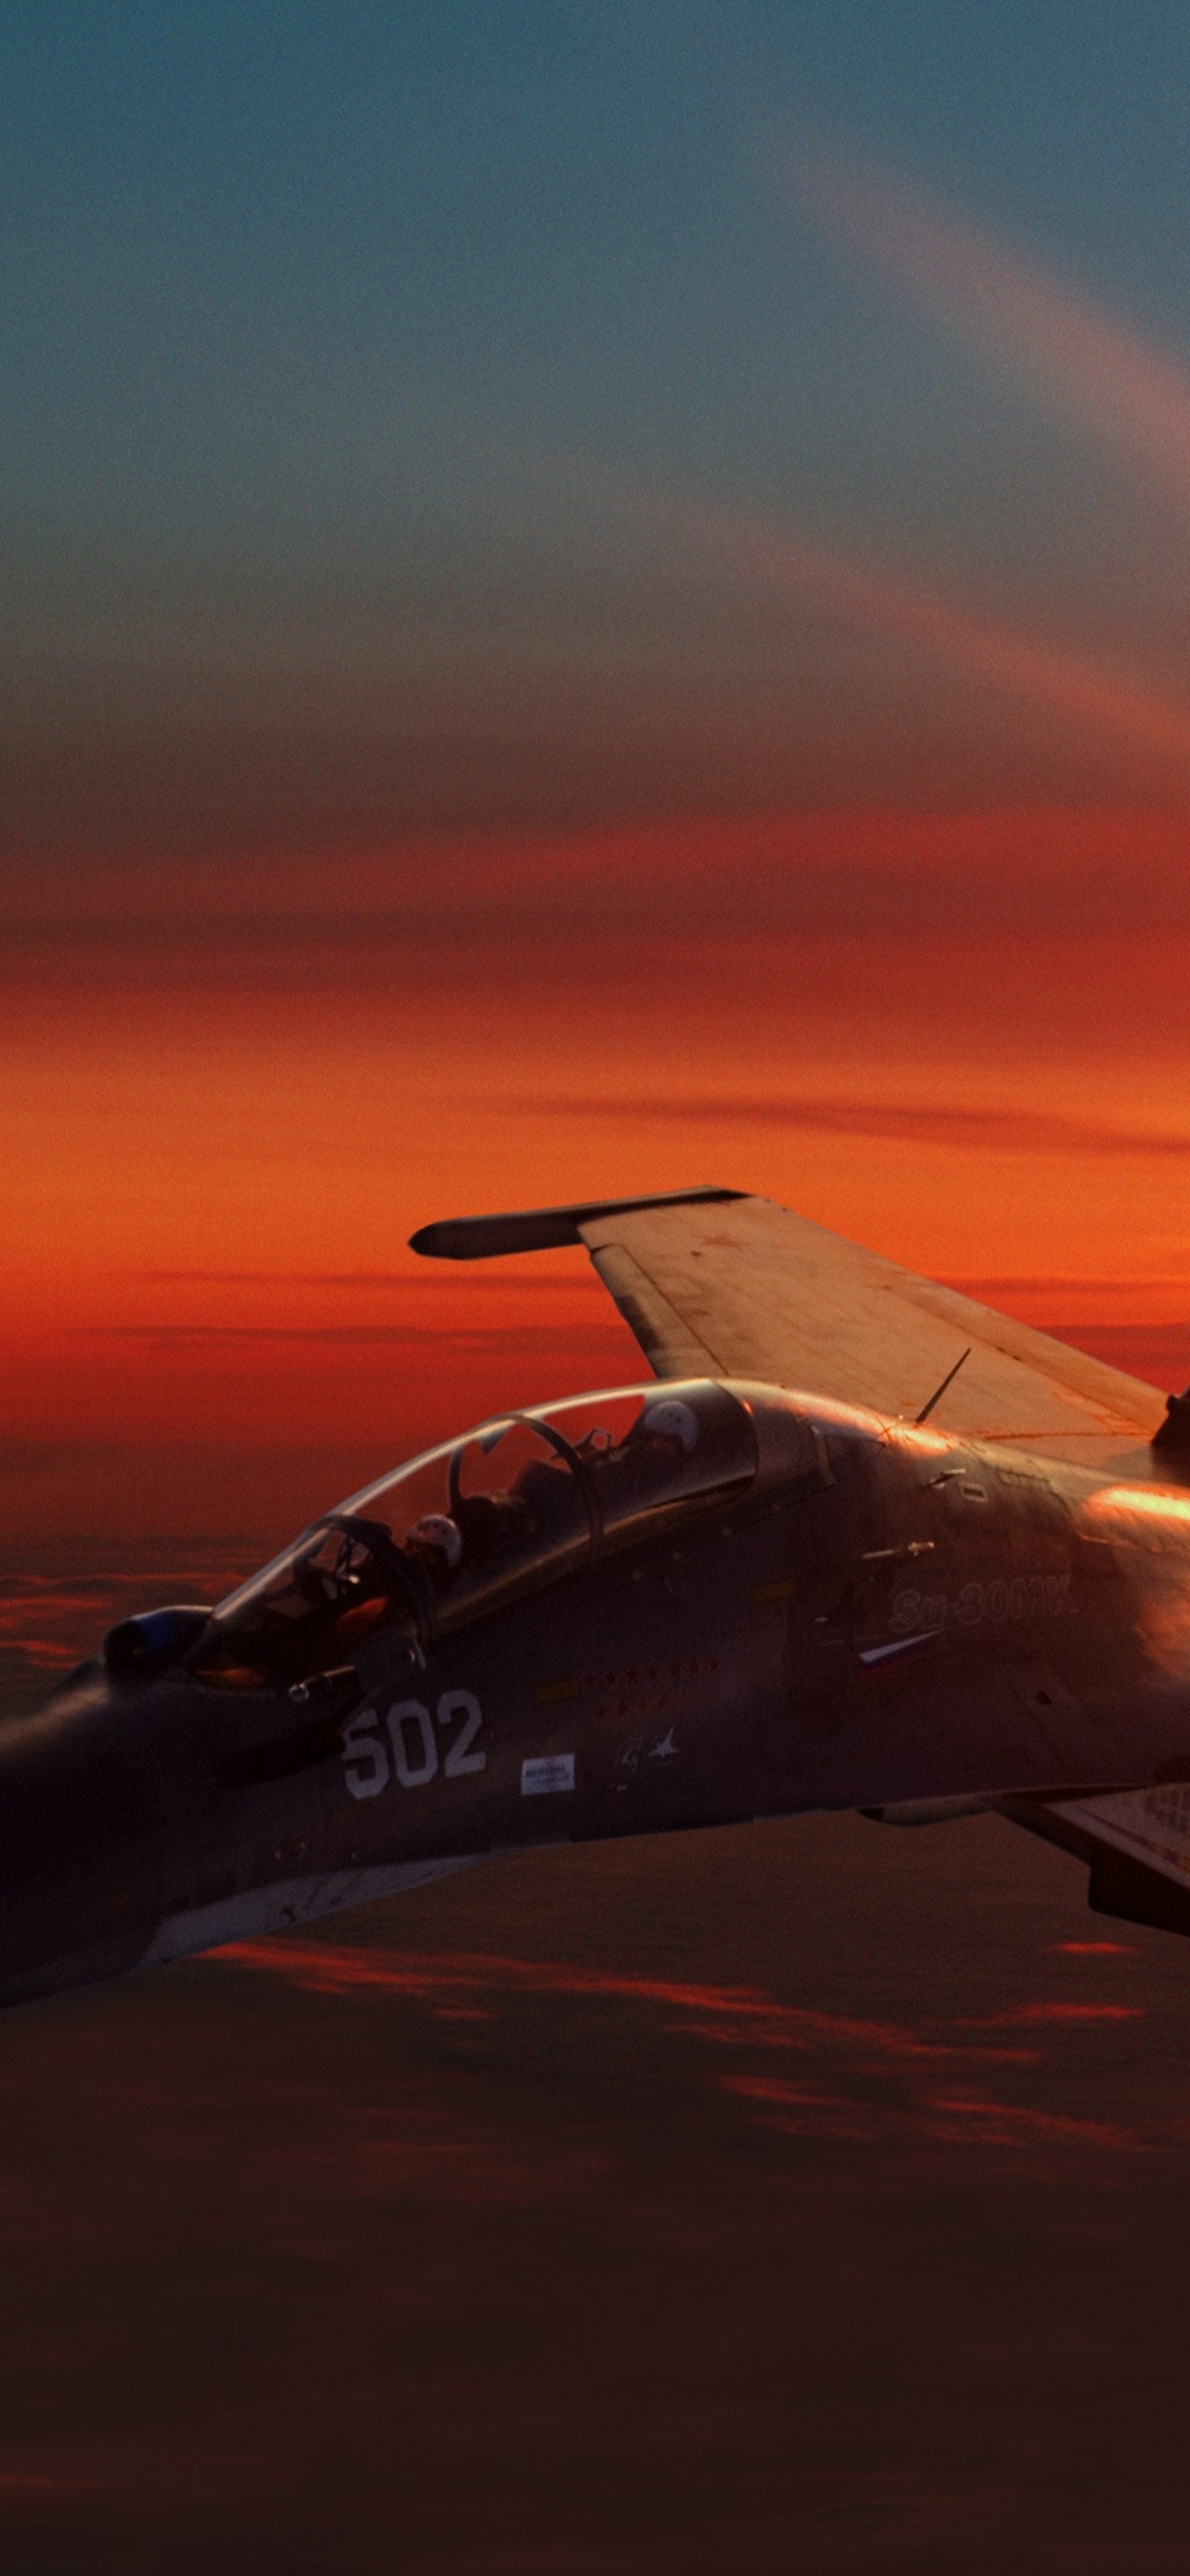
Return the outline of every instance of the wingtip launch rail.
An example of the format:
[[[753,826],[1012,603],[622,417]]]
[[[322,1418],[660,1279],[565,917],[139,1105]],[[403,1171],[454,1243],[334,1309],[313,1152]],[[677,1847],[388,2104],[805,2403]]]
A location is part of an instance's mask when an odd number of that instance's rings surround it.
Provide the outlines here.
[[[732,1202],[747,1194],[733,1189],[705,1186],[692,1189],[640,1197],[579,1203],[542,1209],[439,1221],[420,1228],[410,1239],[410,1248],[422,1256],[455,1260],[469,1260],[581,1245],[583,1226],[607,1218],[661,1209]]]

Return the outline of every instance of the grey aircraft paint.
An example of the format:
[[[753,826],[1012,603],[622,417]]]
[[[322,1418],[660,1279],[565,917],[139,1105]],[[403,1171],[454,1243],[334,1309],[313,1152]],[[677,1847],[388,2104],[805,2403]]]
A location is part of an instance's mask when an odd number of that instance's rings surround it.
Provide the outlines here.
[[[823,1809],[854,1809],[912,1823],[990,1803],[1094,1861],[1093,1901],[1183,1930],[1190,1904],[1169,1784],[1190,1779],[1190,1501],[1063,1461],[754,1382],[709,1377],[625,1390],[486,1426],[353,1499],[212,1613],[199,1606],[127,1622],[33,1714],[0,1729],[0,2001],[16,2002],[412,1887],[500,1852]],[[1163,1853],[1136,1820],[1168,1811]]]

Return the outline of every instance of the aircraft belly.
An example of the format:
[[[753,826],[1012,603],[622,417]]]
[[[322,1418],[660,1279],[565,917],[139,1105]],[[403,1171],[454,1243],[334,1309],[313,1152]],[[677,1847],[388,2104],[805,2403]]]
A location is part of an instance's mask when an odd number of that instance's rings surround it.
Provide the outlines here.
[[[485,1854],[469,1854],[358,1867],[278,1880],[273,1883],[239,1890],[221,1900],[164,1918],[140,1957],[139,1966],[163,1964],[235,1941],[279,1931],[320,1916],[409,1891],[477,1864]]]

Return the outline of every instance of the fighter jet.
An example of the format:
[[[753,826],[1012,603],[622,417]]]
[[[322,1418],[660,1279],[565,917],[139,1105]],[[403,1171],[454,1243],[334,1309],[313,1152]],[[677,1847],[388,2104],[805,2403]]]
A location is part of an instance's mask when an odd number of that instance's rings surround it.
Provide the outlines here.
[[[583,1244],[653,1371],[652,1381],[502,1416],[408,1463],[336,1507],[218,1606],[183,1605],[124,1620],[36,1713],[0,1727],[0,2001],[17,2002],[406,1890],[504,1852],[835,1809],[914,1826],[991,1808],[1090,1863],[1090,1904],[1143,1924],[1190,1932],[1190,1394],[1163,1402],[1149,1387],[753,1195],[706,1190],[431,1224],[411,1239],[419,1255],[469,1261]]]

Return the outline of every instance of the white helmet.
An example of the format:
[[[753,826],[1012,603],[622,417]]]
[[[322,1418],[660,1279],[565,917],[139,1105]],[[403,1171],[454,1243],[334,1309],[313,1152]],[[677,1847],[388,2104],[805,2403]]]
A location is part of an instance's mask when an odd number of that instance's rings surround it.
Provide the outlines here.
[[[641,1431],[677,1440],[687,1455],[693,1452],[698,1440],[698,1424],[696,1415],[689,1405],[678,1399],[667,1399],[649,1407],[641,1419]]]
[[[453,1571],[461,1559],[463,1545],[461,1533],[455,1521],[446,1515],[428,1514],[417,1520],[407,1534],[408,1540],[442,1552],[447,1567]]]

